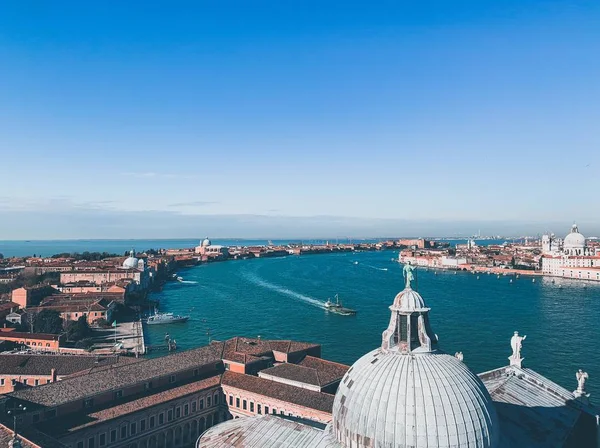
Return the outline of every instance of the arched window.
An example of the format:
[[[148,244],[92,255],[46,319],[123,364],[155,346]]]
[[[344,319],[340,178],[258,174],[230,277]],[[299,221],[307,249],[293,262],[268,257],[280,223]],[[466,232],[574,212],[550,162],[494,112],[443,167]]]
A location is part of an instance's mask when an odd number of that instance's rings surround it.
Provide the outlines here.
[[[198,430],[200,434],[204,432],[206,428],[205,421],[204,417],[199,419],[199,425],[198,423],[199,428]]]

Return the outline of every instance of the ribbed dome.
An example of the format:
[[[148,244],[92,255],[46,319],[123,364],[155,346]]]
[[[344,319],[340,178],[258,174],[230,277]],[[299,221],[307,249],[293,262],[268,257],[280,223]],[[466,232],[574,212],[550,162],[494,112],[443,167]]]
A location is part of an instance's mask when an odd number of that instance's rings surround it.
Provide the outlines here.
[[[211,245],[211,241],[210,241],[207,236],[202,242],[201,245],[203,247],[207,247]]]
[[[571,232],[565,238],[562,246],[566,249],[583,249],[586,245],[586,241],[585,236],[579,233],[577,225],[573,225]]]
[[[347,447],[365,448],[410,447],[417,448],[470,447],[485,448],[498,446],[497,417],[490,397],[483,383],[460,361],[454,357],[440,352],[411,355],[377,349],[361,357],[346,374],[336,394],[333,409],[333,427],[337,440]]]
[[[410,288],[406,288],[395,296],[394,302],[391,308],[403,311],[410,311],[421,310],[426,309],[424,300],[420,294]]]

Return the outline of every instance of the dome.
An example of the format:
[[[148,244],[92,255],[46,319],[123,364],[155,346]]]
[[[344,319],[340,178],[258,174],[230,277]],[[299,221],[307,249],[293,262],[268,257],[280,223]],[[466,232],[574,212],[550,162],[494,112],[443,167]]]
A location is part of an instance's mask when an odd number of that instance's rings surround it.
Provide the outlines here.
[[[211,245],[211,241],[210,241],[207,236],[201,243],[202,248],[203,247],[207,247]]]
[[[410,288],[406,288],[406,289],[397,294],[394,300],[394,302],[390,309],[395,309],[404,311],[408,311],[425,310],[426,308],[424,300],[420,294]]]
[[[577,225],[574,224],[572,228],[570,233],[566,236],[563,243],[563,247],[566,249],[579,248],[579,249],[584,248],[586,244],[586,240],[584,236],[580,233],[579,233]]]
[[[122,267],[125,269],[137,269],[138,267],[138,259],[134,257],[134,252],[132,249],[130,252],[130,256],[124,261]]]
[[[429,311],[422,296],[411,288],[414,268],[407,264],[404,269],[406,288],[396,296],[392,305],[390,323],[383,333],[381,346],[360,358],[346,373],[335,396],[333,407],[333,432],[338,442],[345,447],[360,448],[406,447],[419,448],[453,448],[462,447],[495,448],[500,444],[496,412],[490,396],[482,381],[460,360],[439,350],[437,337],[430,327]]]

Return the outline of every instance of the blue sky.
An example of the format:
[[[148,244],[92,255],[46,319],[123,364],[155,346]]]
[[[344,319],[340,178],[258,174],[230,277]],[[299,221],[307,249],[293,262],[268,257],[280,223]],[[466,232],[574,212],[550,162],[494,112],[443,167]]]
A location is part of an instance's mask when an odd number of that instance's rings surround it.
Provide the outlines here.
[[[123,237],[294,237],[475,232],[542,232],[550,228],[560,234],[576,219],[583,231],[600,233],[597,181],[600,177],[600,4],[596,1],[331,1],[59,2],[7,0],[0,4],[0,239]]]

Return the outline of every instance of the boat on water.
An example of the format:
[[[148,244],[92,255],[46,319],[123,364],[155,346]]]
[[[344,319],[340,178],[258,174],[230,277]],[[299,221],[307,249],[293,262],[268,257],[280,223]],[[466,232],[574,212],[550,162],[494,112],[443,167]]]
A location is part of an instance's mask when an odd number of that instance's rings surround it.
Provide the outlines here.
[[[164,313],[157,312],[147,318],[146,323],[149,325],[167,324],[178,323],[183,323],[189,321],[189,316],[176,315],[173,313]]]
[[[342,315],[356,315],[357,311],[355,310],[343,307],[342,303],[340,301],[337,293],[335,296],[335,303],[328,298],[324,305],[327,311]]]

